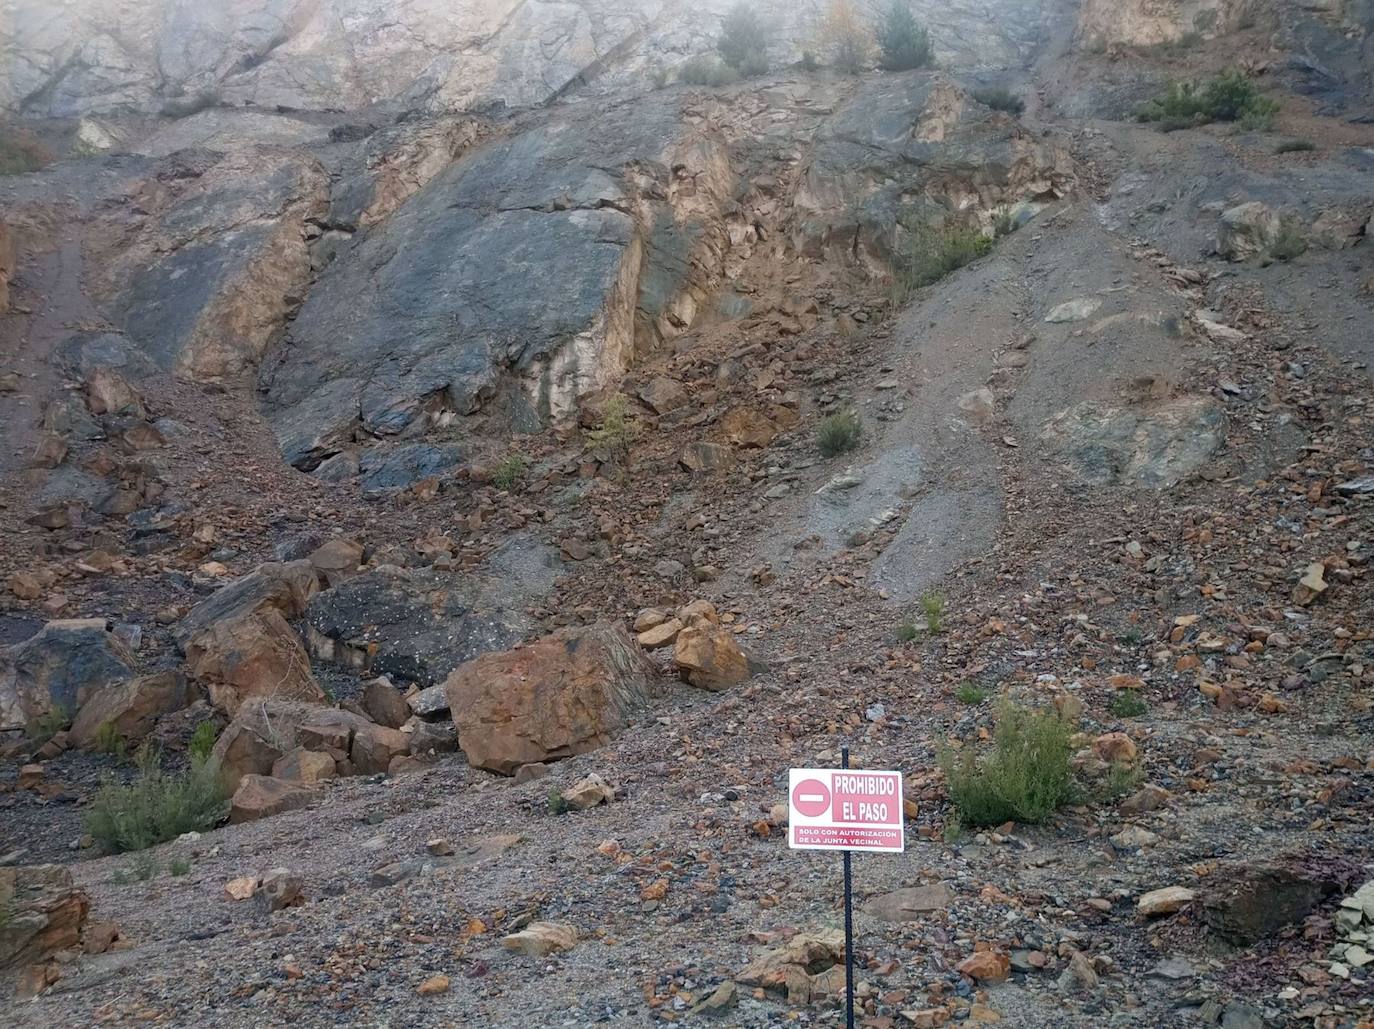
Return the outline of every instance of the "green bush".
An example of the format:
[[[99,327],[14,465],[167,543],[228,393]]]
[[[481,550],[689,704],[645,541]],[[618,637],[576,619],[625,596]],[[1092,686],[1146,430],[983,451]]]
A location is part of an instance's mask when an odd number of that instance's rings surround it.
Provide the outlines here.
[[[594,448],[604,449],[623,454],[627,453],[631,445],[639,435],[641,428],[638,422],[631,416],[629,403],[623,395],[617,394],[607,401],[603,409],[601,424],[587,433],[588,440]]]
[[[1309,140],[1301,139],[1281,141],[1275,148],[1275,153],[1280,154],[1299,152],[1309,152],[1317,149],[1315,144]]]
[[[93,749],[98,752],[112,756],[121,761],[127,756],[126,743],[114,722],[108,721],[103,723],[97,728],[93,741]]]
[[[736,71],[718,59],[702,56],[693,58],[681,65],[678,71],[678,81],[692,85],[718,87],[728,85],[737,81],[738,75]]]
[[[959,701],[968,705],[976,705],[982,703],[990,695],[988,691],[981,689],[969,682],[961,683],[955,695]]]
[[[1128,689],[1117,692],[1112,698],[1108,705],[1108,709],[1115,717],[1122,718],[1137,717],[1144,714],[1148,709],[1147,703],[1137,690]]]
[[[1273,118],[1280,108],[1277,102],[1263,96],[1253,82],[1240,71],[1227,71],[1200,86],[1190,82],[1172,82],[1166,92],[1140,109],[1137,116],[1143,121],[1158,122],[1165,131],[1216,121],[1239,122],[1247,129],[1260,130],[1271,127]]]
[[[169,864],[169,873],[175,877],[180,877],[189,873],[191,869],[191,863],[186,857],[174,857]]]
[[[894,273],[890,299],[895,307],[905,303],[916,289],[933,284],[952,272],[989,253],[995,241],[973,228],[947,225],[940,228],[926,226],[913,233],[905,251],[894,257]]]
[[[1113,763],[1097,790],[1097,799],[1107,803],[1113,803],[1137,792],[1144,779],[1143,772],[1137,763]]]
[[[903,621],[897,628],[896,633],[897,639],[901,642],[910,642],[916,639],[920,634],[919,629],[910,621]]]
[[[993,223],[994,239],[999,239],[1014,233],[1018,227],[1016,215],[1011,209],[1005,209],[1000,211],[995,215]]]
[[[26,128],[11,126],[0,126],[0,175],[18,175],[38,170],[50,163],[53,159],[52,154]]]
[[[216,766],[201,760],[193,760],[190,770],[177,776],[162,770],[156,751],[145,745],[138,754],[139,776],[129,784],[107,779],[93,799],[86,821],[87,830],[104,850],[111,853],[143,850],[191,831],[204,831],[214,827],[227,815],[226,793]]]
[[[549,813],[556,816],[566,814],[569,810],[569,806],[565,798],[560,789],[554,787],[549,792],[547,799],[547,808]]]
[[[972,746],[957,758],[947,750],[939,756],[946,776],[949,795],[963,825],[992,826],[1011,820],[1033,824],[1042,822],[1071,799],[1075,787],[1070,763],[1072,724],[1051,710],[1040,711],[1020,708],[1005,700],[998,708],[993,751],[980,760]]]
[[[721,20],[721,34],[717,40],[716,48],[725,64],[747,76],[767,72],[767,51],[770,40],[768,29],[752,5],[741,2],[735,4]]]
[[[1277,236],[1266,253],[1273,260],[1283,262],[1291,261],[1305,253],[1308,248],[1308,243],[1300,223],[1294,219],[1286,218],[1282,222]]]
[[[854,449],[859,445],[862,437],[862,423],[858,415],[851,411],[841,411],[822,419],[817,428],[817,445],[823,455],[828,458],[837,456]]]
[[[941,633],[943,626],[943,617],[945,606],[945,599],[942,593],[932,590],[923,595],[920,602],[926,625],[927,631],[932,635]]]
[[[193,762],[198,761],[204,762],[208,759],[214,747],[218,734],[215,724],[209,721],[205,721],[198,724],[188,744],[188,754]]]
[[[879,53],[879,66],[888,71],[904,71],[922,67],[931,63],[932,51],[928,30],[918,22],[907,0],[890,0],[875,30]]]
[[[499,463],[492,473],[492,482],[498,489],[509,491],[522,482],[527,471],[527,462],[523,455],[517,454],[512,454]]]
[[[1025,105],[1023,100],[1008,90],[999,88],[990,88],[974,91],[973,96],[978,102],[992,109],[1016,115],[1023,113]]]

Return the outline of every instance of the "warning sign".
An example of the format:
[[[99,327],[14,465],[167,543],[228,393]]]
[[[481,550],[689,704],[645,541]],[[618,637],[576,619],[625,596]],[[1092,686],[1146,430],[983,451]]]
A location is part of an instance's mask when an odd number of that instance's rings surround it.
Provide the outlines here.
[[[794,849],[870,850],[899,852],[904,850],[902,779],[900,772],[841,769],[791,769],[789,785],[789,846]]]

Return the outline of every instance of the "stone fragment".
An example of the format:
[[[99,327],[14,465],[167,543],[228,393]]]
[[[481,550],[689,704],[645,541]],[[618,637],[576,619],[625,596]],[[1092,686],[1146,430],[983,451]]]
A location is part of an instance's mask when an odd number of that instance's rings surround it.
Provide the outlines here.
[[[682,678],[694,686],[714,692],[722,691],[749,679],[752,673],[749,660],[728,630],[707,624],[697,624],[683,629],[676,637],[673,660]]]
[[[26,965],[45,962],[60,952],[77,950],[90,906],[88,895],[74,885],[70,869],[59,865],[0,866],[0,910],[7,914],[0,926],[0,970],[16,969]]]
[[[287,907],[298,906],[304,903],[303,888],[301,880],[286,868],[278,867],[265,872],[258,883],[253,897],[260,911],[266,914],[281,910]]]
[[[979,982],[1001,982],[1007,979],[1010,973],[1010,959],[1004,952],[985,950],[971,954],[956,965],[957,971]]]
[[[1148,892],[1138,898],[1136,906],[1138,913],[1147,917],[1155,917],[1175,913],[1194,901],[1196,895],[1193,890],[1180,886],[1171,886]]]
[[[615,800],[615,790],[594,772],[562,792],[562,797],[569,808],[580,811],[585,810],[603,803],[608,804]]]
[[[276,760],[271,767],[271,777],[292,782],[311,784],[336,776],[336,759],[327,753],[306,750],[298,747]]]
[[[84,748],[92,746],[101,732],[111,733],[132,748],[151,732],[160,716],[185,708],[196,700],[198,692],[186,677],[175,671],[165,671],[154,675],[142,676],[97,692],[79,711],[70,729],[69,738],[73,746]]]
[[[409,754],[410,736],[395,729],[369,723],[362,723],[355,728],[349,750],[349,754],[357,774],[366,775],[388,773],[394,758]]]
[[[423,981],[416,990],[421,996],[434,996],[449,992],[451,984],[450,979],[447,975],[437,974]]]
[[[933,884],[901,889],[870,898],[864,905],[865,912],[881,920],[899,922],[919,920],[926,915],[947,910],[954,900],[954,893],[946,883]]]
[[[308,560],[329,588],[357,575],[361,564],[364,552],[363,546],[355,541],[342,538],[335,538],[324,544],[310,554]]]
[[[238,824],[263,818],[308,806],[316,797],[313,788],[264,775],[250,774],[242,777],[232,797],[229,824]]]
[[[694,473],[705,473],[732,469],[736,463],[735,457],[729,446],[705,442],[699,442],[687,446],[679,457],[679,462],[684,469]]]
[[[1137,758],[1137,749],[1134,743],[1125,732],[1112,732],[1098,736],[1093,743],[1093,751],[1099,759],[1111,764],[1132,764]]]
[[[362,703],[369,716],[380,725],[390,728],[399,729],[411,718],[411,708],[402,694],[391,682],[389,678],[382,676],[368,682],[364,688]]]
[[[238,877],[227,882],[224,887],[224,892],[227,899],[237,902],[250,900],[256,891],[259,881],[257,877]]]
[[[683,627],[679,620],[674,618],[639,633],[636,638],[638,643],[647,650],[653,650],[672,645]]]
[[[551,922],[535,922],[520,931],[503,937],[502,944],[507,950],[518,952],[530,957],[541,958],[554,953],[572,949],[577,941],[577,932],[571,925]]]

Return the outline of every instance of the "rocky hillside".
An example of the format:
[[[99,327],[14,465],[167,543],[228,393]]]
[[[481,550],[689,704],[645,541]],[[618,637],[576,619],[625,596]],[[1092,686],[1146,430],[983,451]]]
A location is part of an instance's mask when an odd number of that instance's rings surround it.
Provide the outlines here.
[[[1373,535],[1374,7],[1366,0],[917,0],[935,59],[912,71],[837,68],[832,5],[758,5],[772,36],[759,75],[706,74],[726,2],[398,4],[343,0],[208,5],[181,0],[16,0],[0,17],[0,393],[0,1005],[15,1024],[843,1025],[838,859],[786,848],[787,768],[838,764],[901,770],[907,799],[905,854],[856,858],[858,987],[864,1026],[1359,1026],[1374,1020],[1374,608],[1367,584]],[[1062,774],[1050,803],[978,807],[967,770],[991,768],[1021,718],[1042,729]]]

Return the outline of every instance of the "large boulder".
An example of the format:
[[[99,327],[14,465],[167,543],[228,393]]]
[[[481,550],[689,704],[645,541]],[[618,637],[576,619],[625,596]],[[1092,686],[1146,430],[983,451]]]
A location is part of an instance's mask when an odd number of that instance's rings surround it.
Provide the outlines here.
[[[140,677],[100,690],[81,707],[68,733],[69,744],[78,747],[88,747],[95,743],[102,731],[113,731],[124,743],[136,743],[150,733],[161,715],[183,709],[196,700],[198,690],[184,676],[174,670]]]
[[[232,717],[247,699],[293,700],[321,703],[328,699],[311,672],[309,657],[300,639],[278,610],[268,609],[217,623],[194,636],[185,646],[187,673],[204,685],[214,706]]]
[[[718,692],[748,680],[752,673],[750,662],[728,629],[713,624],[703,619],[685,627],[677,634],[674,645],[674,665],[685,680],[694,686],[714,692]]]
[[[135,676],[133,656],[102,619],[54,620],[28,640],[9,648],[0,648],[0,730],[20,728],[59,709],[70,718],[100,692]]]
[[[305,613],[307,602],[319,589],[318,574],[311,561],[302,559],[286,562],[263,563],[253,572],[218,590],[207,599],[194,607],[176,626],[174,632],[178,643],[183,649],[190,640],[213,625],[273,608],[288,619],[298,618]]]
[[[267,776],[254,774],[245,776],[240,781],[232,797],[229,819],[230,824],[238,824],[274,815],[308,806],[317,797],[314,788],[298,782],[292,782]]]
[[[523,764],[547,762],[587,752],[603,745],[625,727],[633,713],[647,703],[653,670],[632,638],[618,625],[564,628],[533,643],[509,651],[484,655],[455,669],[445,683],[460,745],[472,765],[509,776]]]
[[[0,920],[0,971],[46,960],[58,952],[76,950],[89,909],[89,899],[86,893],[75,886],[69,868],[59,865],[0,867],[0,911],[7,916]]]
[[[530,624],[522,605],[511,602],[503,587],[482,577],[382,566],[345,581],[311,599],[307,610],[308,641],[317,658],[427,686],[439,683],[454,668],[480,654],[509,647],[526,635]]]
[[[1257,200],[1228,208],[1222,213],[1218,229],[1217,252],[1230,260],[1238,261],[1264,254],[1276,242],[1282,229],[1282,220],[1278,212]]]

